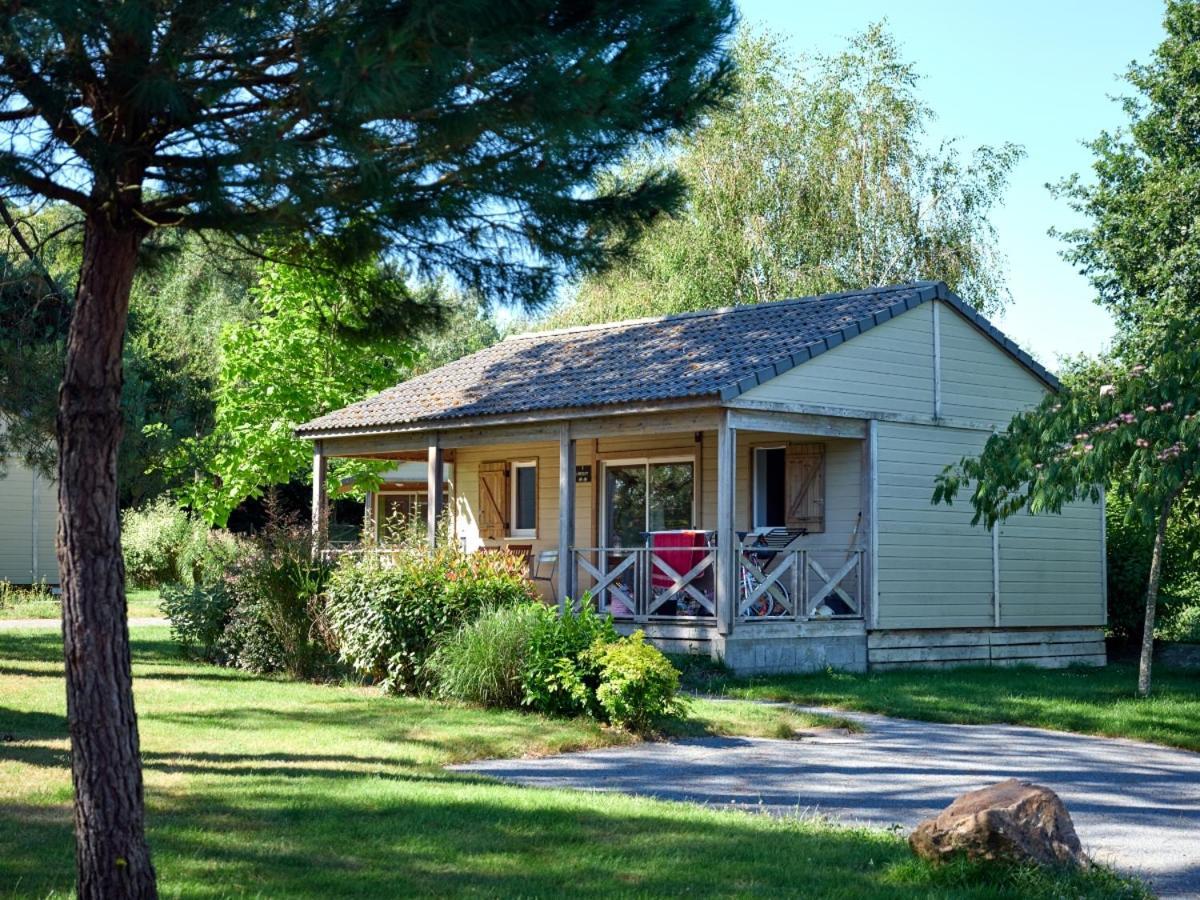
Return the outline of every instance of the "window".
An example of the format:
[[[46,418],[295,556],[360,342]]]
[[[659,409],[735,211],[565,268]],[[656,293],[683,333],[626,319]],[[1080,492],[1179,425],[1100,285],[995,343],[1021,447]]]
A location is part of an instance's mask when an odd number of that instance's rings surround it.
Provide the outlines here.
[[[810,533],[824,532],[825,484],[825,448],[823,444],[807,443],[754,448],[752,457],[753,509],[753,524],[755,528],[777,528],[802,529]]]
[[[537,523],[537,467],[534,461],[512,463],[511,495],[510,536],[517,537],[536,537]]]
[[[645,546],[645,532],[693,528],[694,509],[694,462],[690,461],[645,461],[610,463],[605,466],[605,523],[606,547],[636,547]]]
[[[376,538],[385,543],[397,542],[405,538],[415,529],[425,530],[427,514],[426,490],[421,489],[382,491],[376,494]],[[444,487],[442,500],[444,509],[449,509],[449,499],[448,492]]]
[[[787,504],[785,471],[786,447],[758,447],[754,449],[753,464],[753,524],[755,528],[786,527],[786,510]]]

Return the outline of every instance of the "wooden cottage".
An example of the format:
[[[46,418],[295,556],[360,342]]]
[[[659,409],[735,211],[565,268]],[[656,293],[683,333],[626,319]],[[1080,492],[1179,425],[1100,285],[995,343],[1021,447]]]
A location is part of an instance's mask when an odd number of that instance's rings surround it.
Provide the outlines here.
[[[60,582],[55,548],[57,513],[57,491],[54,483],[26,466],[15,457],[7,460],[0,478],[0,581],[26,585],[41,582],[55,586]]]
[[[991,532],[970,524],[970,505],[932,506],[933,477],[947,464],[979,450],[990,433],[1058,387],[1055,378],[939,282],[919,282],[781,302],[519,335],[303,426],[297,433],[314,444],[314,523],[324,528],[326,458],[352,456],[423,463],[430,534],[446,503],[452,537],[469,549],[506,548],[527,555],[548,596],[559,603],[587,594],[626,629],[640,628],[664,649],[708,653],[742,672],[880,668],[918,664],[1104,664],[1104,509],[1089,503],[1070,504],[1060,516],[1017,516]]]

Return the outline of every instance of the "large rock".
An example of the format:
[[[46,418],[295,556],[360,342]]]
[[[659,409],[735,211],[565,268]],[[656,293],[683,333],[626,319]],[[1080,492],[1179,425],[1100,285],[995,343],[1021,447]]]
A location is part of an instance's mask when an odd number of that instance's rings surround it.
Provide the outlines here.
[[[1088,864],[1067,808],[1051,789],[1011,779],[961,796],[935,818],[921,822],[909,837],[909,845],[918,856],[939,862],[957,854],[976,860],[999,860],[1055,866]]]

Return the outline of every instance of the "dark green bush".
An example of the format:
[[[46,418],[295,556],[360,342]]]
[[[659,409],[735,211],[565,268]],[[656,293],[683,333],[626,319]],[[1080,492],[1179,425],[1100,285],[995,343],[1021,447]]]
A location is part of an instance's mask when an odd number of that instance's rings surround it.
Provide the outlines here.
[[[298,678],[312,678],[328,674],[337,665],[323,611],[323,590],[331,567],[313,555],[310,531],[294,522],[274,518],[264,530],[239,547],[237,558],[219,569],[215,576],[195,585],[168,585],[160,590],[164,611],[171,622],[173,633],[185,651],[217,663],[260,673],[283,672]]]
[[[1108,595],[1108,629],[1110,637],[1118,643],[1140,643],[1143,630],[1146,592],[1154,534],[1152,526],[1127,519],[1128,502],[1113,491],[1107,496],[1106,531]],[[1189,506],[1182,503],[1168,530],[1163,563],[1157,619],[1160,636],[1174,631],[1173,620],[1186,608],[1200,604],[1200,582],[1197,577],[1197,565],[1200,560],[1200,519]]]
[[[426,668],[432,679],[434,693],[444,699],[453,699],[496,708],[515,708],[520,706],[524,696],[523,677],[530,640],[542,621],[557,614],[541,603],[519,603],[514,605],[487,609],[439,642],[428,660]]]
[[[234,603],[223,580],[215,584],[187,587],[180,585],[166,585],[160,589],[161,609],[170,622],[173,636],[186,652],[209,662],[220,662],[218,647],[230,619]]]
[[[453,546],[435,550],[402,548],[384,555],[370,554],[343,557],[331,577],[327,593],[329,623],[343,661],[364,677],[381,682],[388,691],[415,694],[431,688],[431,674],[424,667],[437,639],[454,630],[484,609],[537,601],[522,560],[505,554],[482,553],[468,554]]]
[[[619,638],[610,616],[600,616],[592,609],[590,598],[584,596],[579,612],[568,610],[562,615],[548,616],[537,622],[527,646],[527,657],[523,673],[524,705],[536,711],[551,715],[568,716],[584,713],[602,719],[603,712],[596,698],[596,691],[600,683],[599,664],[588,652],[595,644],[614,642]]]
[[[598,642],[586,653],[589,660],[598,670],[600,683],[596,692],[596,700],[606,719],[614,725],[640,732],[647,731],[664,718],[680,711],[681,707],[677,696],[680,674],[662,652],[645,641],[643,632],[639,630],[614,642]]]

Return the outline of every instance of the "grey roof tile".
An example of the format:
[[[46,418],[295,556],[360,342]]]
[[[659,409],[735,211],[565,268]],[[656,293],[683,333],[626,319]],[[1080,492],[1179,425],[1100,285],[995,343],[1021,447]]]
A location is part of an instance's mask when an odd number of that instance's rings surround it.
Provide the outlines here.
[[[938,281],[914,283],[648,319],[518,335],[303,425],[296,434],[313,437],[344,431],[371,430],[477,417],[584,407],[603,407],[694,398],[728,401],[744,391],[935,297],[952,305],[1047,384],[1057,390],[1056,379]]]

